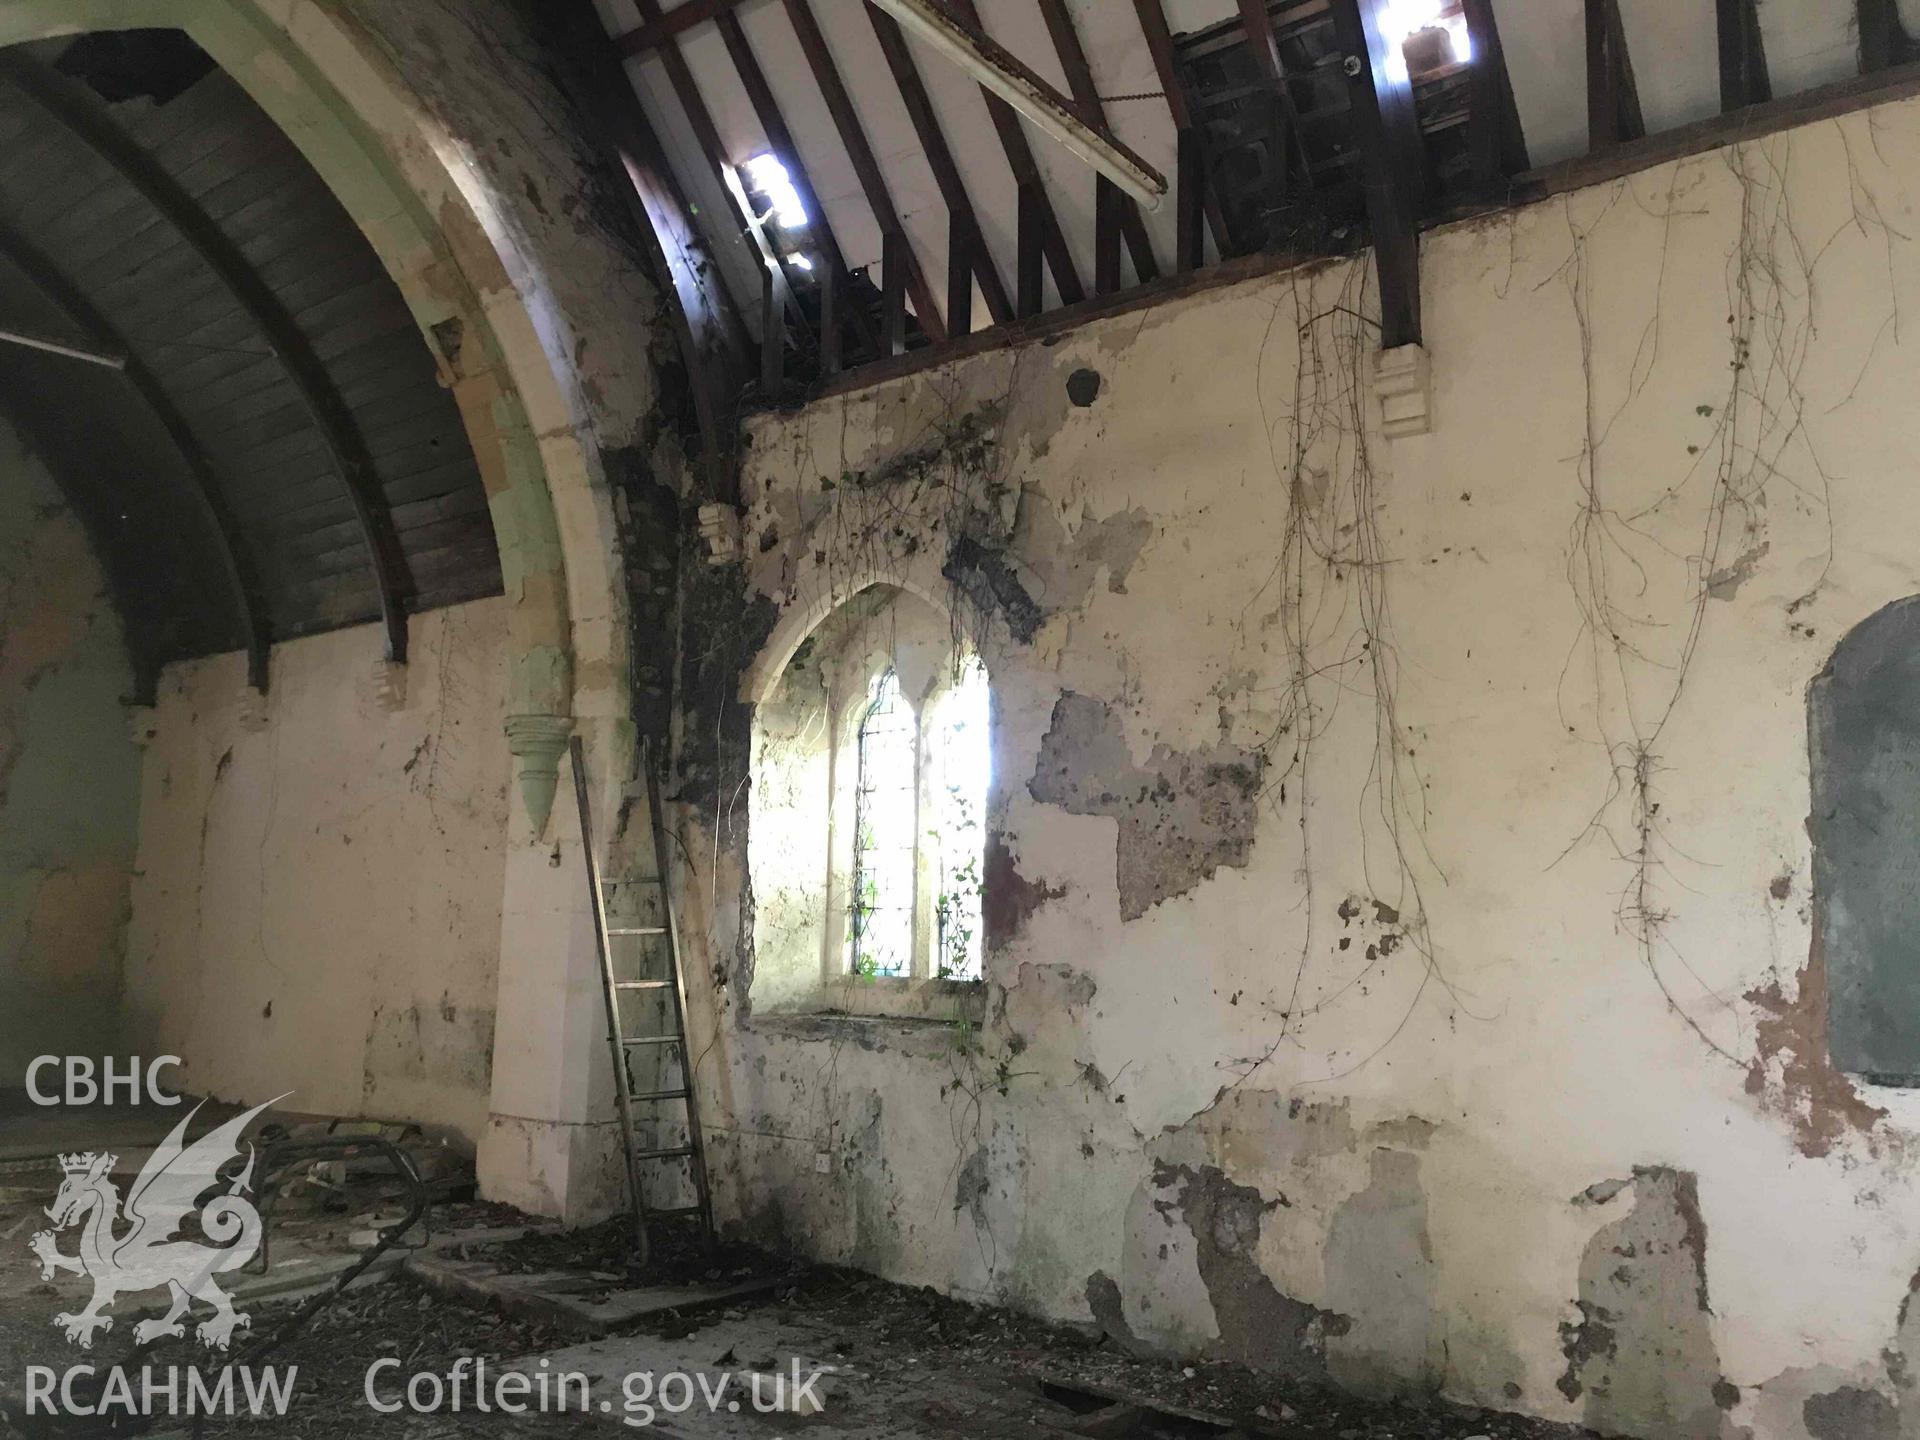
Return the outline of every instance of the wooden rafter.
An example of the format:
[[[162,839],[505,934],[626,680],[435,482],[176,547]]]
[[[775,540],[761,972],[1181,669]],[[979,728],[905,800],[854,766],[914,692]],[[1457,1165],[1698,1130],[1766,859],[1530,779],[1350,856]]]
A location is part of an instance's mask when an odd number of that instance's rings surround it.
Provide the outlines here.
[[[956,229],[950,226],[949,265],[954,265],[953,255],[964,252],[970,264],[961,267],[961,274],[977,278],[993,322],[1002,324],[1013,316],[1012,302],[983,237],[974,208],[903,32],[893,17],[870,3],[865,9],[926,158]],[[954,315],[958,299],[950,278],[947,324],[950,335],[964,334],[971,328]],[[957,252],[951,240],[956,237],[964,242]]]
[[[176,230],[268,340],[322,440],[359,524],[377,586],[389,660],[404,663],[407,657],[407,608],[414,591],[408,560],[400,544],[382,484],[355,418],[303,329],[233,241],[151,154],[99,113],[68,82],[20,59],[0,60],[0,74],[137,190]]]
[[[737,16],[727,9],[715,16],[722,39],[770,147],[788,171],[788,177],[808,214],[810,228],[844,301],[852,296],[850,272],[827,213],[813,187],[779,103]],[[881,338],[864,306],[849,304],[844,305],[863,340],[878,353]],[[728,162],[723,157],[714,159],[715,167],[724,168]]]
[[[1896,0],[1855,0],[1861,73],[1871,73],[1905,63],[1913,58],[1914,46],[1901,20]]]
[[[715,18],[718,14],[739,4],[742,0],[688,0],[665,13],[659,12],[658,7],[641,7],[643,24],[614,38],[622,55],[631,56],[646,53],[660,48],[688,29]]]
[[[696,80],[677,43],[669,37],[654,47],[704,159],[721,185],[737,237],[754,237],[754,219],[746,213],[733,186],[727,183],[729,161],[715,123]],[[793,298],[799,278],[783,254],[774,257],[780,280],[777,288],[787,308],[798,318],[798,305]],[[644,22],[652,23],[662,16],[658,0],[636,0],[636,6]],[[756,252],[756,269],[763,263]]]
[[[1463,0],[1463,14],[1468,30],[1472,54],[1470,117],[1470,145],[1475,185],[1486,194],[1498,193],[1508,178],[1529,168],[1529,159],[1491,0]]]
[[[981,93],[1017,186],[1028,199],[1039,230],[1040,244],[1062,302],[1071,305],[1085,299],[1085,290],[1017,112],[1006,102],[982,85]],[[950,7],[963,23],[978,31],[984,31],[974,0],[950,0]]]
[[[1039,0],[1040,8],[1073,97],[1089,121],[1105,138],[1115,138],[1104,112],[1104,108],[1090,65],[1066,0]],[[1155,279],[1159,273],[1148,233],[1136,201],[1120,193],[1112,181],[1101,175],[1096,181],[1096,292],[1110,294],[1118,282],[1103,285],[1098,257],[1112,241],[1103,239],[1101,219],[1105,217],[1124,239],[1139,281]]]
[[[1622,142],[1642,138],[1646,132],[1617,0],[1585,0],[1585,30],[1589,135],[1589,150],[1601,150]]]
[[[1716,19],[1722,112],[1729,112],[1771,99],[1772,94],[1762,35],[1755,0],[1716,0]]]
[[[230,594],[246,641],[249,685],[264,694],[268,685],[271,637],[261,588],[245,551],[242,533],[208,455],[165,388],[100,311],[58,269],[47,256],[4,222],[0,222],[0,254],[97,349],[127,357],[119,373],[166,435],[191,480],[194,500],[213,532]]]
[[[1418,224],[1424,197],[1423,146],[1405,64],[1390,64],[1390,43],[1383,32],[1380,15],[1388,0],[1333,0],[1332,9],[1340,49],[1359,61],[1349,83],[1353,136],[1362,156],[1362,180],[1379,281],[1382,349],[1421,342],[1421,313],[1418,256]]]
[[[1302,182],[1310,188],[1313,182],[1312,160],[1305,150],[1301,128],[1282,58],[1268,0],[1239,0],[1242,27],[1249,47],[1271,91],[1268,108],[1272,143],[1267,159],[1267,203],[1270,210],[1282,209],[1288,202],[1289,150],[1298,150]]]
[[[734,475],[724,459],[732,447],[730,429],[720,417],[741,386],[751,343],[745,322],[710,258],[710,246],[694,220],[693,209],[671,169],[622,65],[598,38],[597,25],[590,9],[563,9],[563,22],[593,84],[587,112],[599,124],[604,144],[630,183],[625,195],[658,282],[673,292],[669,309],[688,379],[710,489],[717,498],[734,499]],[[779,279],[777,272],[768,272],[768,285]]]
[[[896,258],[917,319],[925,333],[937,343],[947,335],[935,296],[895,207],[888,186],[826,40],[807,0],[785,0],[785,8],[834,124],[836,133],[861,185],[864,196],[883,237],[897,237]]]
[[[1161,0],[1134,0],[1134,8],[1152,57],[1163,96],[1178,135],[1193,135],[1193,114],[1180,80],[1172,38]],[[1231,239],[1218,198],[1210,182],[1203,180],[1205,218],[1213,235],[1216,248],[1223,257],[1231,252]]]

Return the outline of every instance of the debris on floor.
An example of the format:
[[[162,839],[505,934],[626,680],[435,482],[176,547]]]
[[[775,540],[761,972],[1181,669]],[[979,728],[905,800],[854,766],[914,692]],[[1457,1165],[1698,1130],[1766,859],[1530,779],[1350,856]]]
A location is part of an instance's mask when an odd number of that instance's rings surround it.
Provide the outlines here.
[[[692,1231],[663,1230],[644,1274],[629,1268],[630,1234],[623,1221],[565,1231],[497,1205],[441,1204],[389,1263],[319,1309],[260,1362],[296,1374],[282,1416],[213,1415],[199,1430],[163,1415],[149,1434],[444,1437],[549,1435],[621,1429],[737,1440],[792,1434],[917,1440],[921,1437],[1129,1437],[1133,1440],[1283,1436],[1295,1440],[1534,1440],[1585,1435],[1578,1429],[1442,1403],[1377,1402],[1274,1378],[1238,1366],[1142,1358],[1077,1329],[731,1243],[707,1250]],[[28,1365],[210,1365],[206,1351],[177,1340],[137,1353],[125,1330],[107,1334],[94,1352],[76,1358],[46,1318],[78,1283],[42,1284],[20,1239],[37,1212],[17,1204],[1,1210],[0,1291],[15,1298],[0,1336],[13,1375]],[[233,1296],[250,1315],[249,1337],[266,1336],[357,1253],[370,1210],[330,1215],[325,1206],[347,1195],[377,1203],[382,1182],[369,1175],[280,1212],[273,1270]],[[545,1414],[475,1408],[509,1374],[528,1387],[560,1381],[561,1405]],[[12,1393],[0,1400],[13,1436],[135,1433],[123,1427],[32,1428]]]

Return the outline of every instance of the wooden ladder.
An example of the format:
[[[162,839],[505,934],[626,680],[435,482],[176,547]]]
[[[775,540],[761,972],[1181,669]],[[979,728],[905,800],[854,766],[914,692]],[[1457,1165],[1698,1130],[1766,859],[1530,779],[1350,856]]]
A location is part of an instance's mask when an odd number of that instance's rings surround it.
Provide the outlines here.
[[[657,774],[648,745],[641,752],[653,850],[654,875],[609,879],[603,876],[596,858],[582,741],[576,734],[570,745],[584,864],[587,875],[615,1079],[619,1121],[632,1201],[637,1266],[649,1262],[649,1220],[687,1215],[698,1216],[703,1245],[713,1246],[713,1225],[709,1185],[686,1033],[686,996],[671,894],[666,875],[668,851]],[[657,887],[660,923],[656,925],[609,926],[605,891],[613,885]],[[695,1202],[686,1206],[649,1208],[643,1167],[671,1164],[686,1159]],[[636,1106],[673,1104],[684,1105],[684,1143],[648,1148],[641,1145],[636,1129]],[[665,975],[652,978],[624,978],[615,962],[614,942],[627,939],[664,940]],[[627,1023],[624,997],[667,991],[669,1029],[653,1034],[635,1034]],[[659,1088],[637,1089],[629,1062],[638,1053],[676,1056],[677,1065],[654,1065]],[[666,1079],[669,1068],[678,1068],[678,1083]]]

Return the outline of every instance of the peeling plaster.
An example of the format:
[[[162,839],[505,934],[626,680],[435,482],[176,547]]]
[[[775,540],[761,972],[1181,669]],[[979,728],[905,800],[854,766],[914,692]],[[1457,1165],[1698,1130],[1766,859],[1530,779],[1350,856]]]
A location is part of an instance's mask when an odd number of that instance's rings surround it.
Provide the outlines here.
[[[1328,1311],[1281,1293],[1260,1264],[1260,1240],[1265,1217],[1288,1204],[1284,1196],[1268,1198],[1255,1189],[1232,1182],[1215,1166],[1190,1167],[1156,1163],[1152,1181],[1158,1189],[1174,1191],[1172,1199],[1155,1203],[1177,1211],[1194,1238],[1199,1271],[1213,1307],[1220,1335],[1212,1351],[1220,1358],[1299,1379],[1325,1378],[1327,1338],[1345,1335],[1351,1327],[1350,1317]]]
[[[1107,702],[1068,691],[1057,700],[1028,790],[1035,800],[1059,806],[1072,814],[1117,818],[1116,869],[1122,919],[1136,920],[1162,901],[1191,891],[1223,866],[1246,866],[1253,844],[1257,799],[1265,755],[1225,743],[1194,752],[1180,752],[1163,743],[1155,747],[1145,767],[1133,763],[1122,728]]]
[[[1871,1136],[1888,1112],[1863,1100],[1851,1079],[1833,1066],[1827,1049],[1827,980],[1820,936],[1816,930],[1807,963],[1798,974],[1791,999],[1777,976],[1747,993],[1746,998],[1759,1012],[1755,1025],[1755,1053],[1747,1071],[1746,1091],[1789,1124],[1798,1150],[1810,1158],[1824,1157],[1848,1135]]]
[[[1636,1167],[1629,1190],[1614,1190],[1605,1200],[1582,1198],[1585,1203],[1611,1207],[1621,1194],[1630,1194],[1630,1209],[1595,1232],[1579,1264],[1578,1320],[1560,1327],[1566,1368],[1557,1385],[1567,1399],[1584,1401],[1586,1424],[1605,1434],[1629,1434],[1659,1440],[1702,1440],[1723,1434],[1724,1415],[1716,1389],[1722,1378],[1713,1333],[1706,1272],[1707,1235],[1693,1174],[1665,1166]]]

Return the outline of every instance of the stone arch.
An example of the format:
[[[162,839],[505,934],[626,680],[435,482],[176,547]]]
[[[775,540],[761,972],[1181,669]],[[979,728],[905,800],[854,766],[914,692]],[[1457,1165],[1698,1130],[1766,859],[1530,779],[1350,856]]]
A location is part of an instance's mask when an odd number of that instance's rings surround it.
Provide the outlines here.
[[[620,237],[579,217],[596,209],[594,162],[566,145],[531,152],[518,130],[561,133],[567,97],[554,81],[530,96],[488,64],[487,7],[377,6],[354,0],[12,0],[0,6],[0,46],[119,28],[178,28],[209,54],[289,136],[370,241],[413,314],[458,404],[485,484],[504,582],[510,655],[506,728],[523,804],[512,809],[504,894],[496,1013],[516,1020],[495,1028],[488,1126],[478,1145],[482,1194],[581,1223],[618,1209],[623,1192],[610,1065],[602,1047],[577,1044],[601,1024],[594,949],[581,927],[567,925],[584,891],[579,844],[550,813],[569,736],[584,729],[599,815],[615,814],[635,757],[625,581],[611,481],[650,476],[657,379],[649,355],[657,293]],[[417,46],[436,56],[436,65],[412,64]]]
[[[908,592],[953,621],[952,587],[942,574],[937,556],[924,548],[904,560],[816,567],[811,559],[802,575],[794,598],[786,607],[752,662],[743,670],[738,695],[748,705],[758,705],[770,695],[790,661],[808,637],[838,609],[866,590],[883,584]]]
[[[404,296],[459,406],[486,488],[508,604],[510,699],[506,724],[526,810],[535,834],[544,829],[557,782],[557,763],[578,715],[619,723],[630,713],[618,539],[610,507],[593,482],[600,463],[587,439],[591,407],[539,259],[464,152],[388,57],[324,0],[21,0],[0,8],[0,46],[101,30],[166,27],[182,30],[221,65],[293,140],[363,231]],[[584,672],[596,679],[589,694],[579,684]]]

